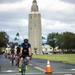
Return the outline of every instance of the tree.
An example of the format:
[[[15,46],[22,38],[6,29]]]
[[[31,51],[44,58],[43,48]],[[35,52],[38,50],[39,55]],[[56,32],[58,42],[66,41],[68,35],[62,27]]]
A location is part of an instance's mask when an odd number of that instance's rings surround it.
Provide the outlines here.
[[[53,34],[49,34],[47,38],[47,44],[48,44],[53,47],[53,55],[54,53],[54,49],[56,45],[56,33],[51,33]]]
[[[9,42],[9,37],[6,32],[2,31],[0,33],[0,47],[6,47],[8,42]]]
[[[64,45],[63,46],[65,50],[66,48],[68,53],[72,53],[72,49],[75,49],[75,34],[70,32],[64,32],[63,35],[63,39]]]
[[[0,53],[2,53],[2,47],[6,47],[8,42],[9,42],[9,37],[6,32],[1,31],[0,34]]]
[[[75,34],[70,32],[64,32],[59,34],[57,33],[52,33],[47,36],[47,43],[53,47],[53,49],[56,45],[57,47],[58,45],[59,49],[62,49],[64,53],[65,49],[67,50],[67,53],[71,53],[75,52],[74,49],[75,51]],[[52,39],[56,38],[55,39],[55,40]]]
[[[19,37],[20,36],[18,32],[17,34],[15,35]]]

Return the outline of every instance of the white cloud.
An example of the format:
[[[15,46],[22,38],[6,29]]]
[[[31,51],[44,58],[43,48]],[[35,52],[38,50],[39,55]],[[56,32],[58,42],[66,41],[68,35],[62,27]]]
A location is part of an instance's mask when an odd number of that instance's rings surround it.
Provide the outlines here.
[[[64,2],[66,1],[56,0],[37,0],[37,4],[39,8],[39,12],[40,12],[42,16],[41,15],[42,23],[41,21],[42,25],[42,35],[46,37],[48,34],[49,33],[54,32],[58,32],[71,31],[75,33],[75,5],[70,3]],[[21,29],[24,37],[25,37],[29,36],[27,34],[28,30],[27,26],[28,28],[28,14],[30,13],[31,9],[32,1],[34,0],[24,0],[20,2],[7,3],[1,4],[0,5],[0,29],[1,27],[0,31],[3,30],[7,32],[10,36],[12,38],[14,38],[16,33],[19,32],[21,36],[22,36],[18,28],[19,25]],[[19,38],[22,39],[22,37]]]
[[[60,12],[64,11],[62,12],[66,11],[64,12],[69,12],[69,13],[73,11],[74,7],[75,6],[69,3],[62,2],[59,0],[46,0],[48,1],[44,0],[38,0],[37,3],[41,10],[54,11],[62,11]],[[19,10],[23,8],[24,9],[30,10],[32,4],[32,0],[25,0],[21,2],[12,3],[12,4],[7,3],[3,4],[0,4],[0,11],[6,11],[15,10],[16,13],[16,10]]]
[[[69,13],[73,11],[74,7],[75,6],[69,3],[62,2],[59,0],[46,0],[48,1],[43,0],[39,1],[41,0],[38,0],[38,4],[41,10],[53,11],[57,12],[55,11],[64,12],[69,12]],[[42,5],[42,3],[43,3],[43,4]]]
[[[28,20],[26,19],[21,19],[19,25],[22,26],[28,26]]]
[[[59,32],[59,33],[67,31],[72,32],[74,32],[75,34],[75,25],[74,24],[70,24],[64,23],[60,21],[52,20],[42,19],[42,28],[43,32],[42,30],[43,34],[45,34],[46,37],[48,34],[48,33],[55,32]]]
[[[75,4],[75,0],[60,0],[66,2],[72,4],[70,3]]]
[[[19,2],[20,1],[21,2],[23,0],[0,0],[0,4],[5,3],[10,3]]]
[[[29,9],[30,8],[30,4],[31,4],[30,0],[28,0],[24,1],[15,3],[10,4],[12,3],[8,3],[0,4],[0,11],[10,11],[8,12],[12,11],[16,11],[15,12],[18,10],[23,9],[21,8],[25,9]]]

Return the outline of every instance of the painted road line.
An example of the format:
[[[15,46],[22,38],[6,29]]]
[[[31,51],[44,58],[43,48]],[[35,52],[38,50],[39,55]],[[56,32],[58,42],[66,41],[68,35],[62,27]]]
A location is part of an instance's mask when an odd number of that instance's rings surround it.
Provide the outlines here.
[[[34,67],[34,68],[39,70],[45,72],[45,70],[39,67]]]
[[[24,73],[30,75],[32,74],[33,75],[41,75],[39,74],[43,75],[43,73],[38,73],[40,72],[36,73]],[[21,75],[21,73],[12,73],[11,74],[12,75]],[[10,73],[8,74],[1,74],[4,75],[9,75]]]
[[[13,72],[17,72],[17,70],[12,71],[14,70],[8,70],[6,71],[0,71],[3,72],[9,72],[9,73]]]
[[[75,70],[75,69],[71,69],[71,70]]]
[[[67,75],[73,75],[71,74],[64,74]]]
[[[32,66],[32,64],[28,64],[31,66]]]
[[[42,74],[44,73],[38,73],[40,72],[36,73],[25,73],[30,75],[33,74],[37,74],[35,75]]]
[[[63,73],[61,74],[66,74],[64,73],[69,74],[73,74],[71,73],[75,74],[75,72],[52,72],[58,74],[59,74]],[[45,70],[41,68],[36,66],[35,68],[34,66],[34,68],[39,70],[43,72],[45,72]],[[71,69],[71,70],[75,70],[75,69]]]
[[[54,73],[59,74],[63,73],[62,74],[66,73],[64,74],[75,74],[75,72],[52,72]]]

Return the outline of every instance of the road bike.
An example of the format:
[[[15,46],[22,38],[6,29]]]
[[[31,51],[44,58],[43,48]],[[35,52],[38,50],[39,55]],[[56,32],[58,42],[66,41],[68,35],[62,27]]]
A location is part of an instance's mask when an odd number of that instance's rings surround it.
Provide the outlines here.
[[[26,56],[23,60],[21,69],[22,71],[21,70],[21,75],[25,75],[26,69],[26,64],[27,66],[26,60]],[[29,57],[31,58],[31,56]],[[30,60],[31,60],[32,59],[30,59]]]
[[[26,67],[25,69],[26,65],[26,56],[23,60],[21,69],[22,69],[21,75],[25,75]]]
[[[14,61],[15,57],[14,59],[14,54],[12,54],[12,66],[14,66]]]
[[[20,67],[19,66],[20,56],[19,54],[18,57],[16,61],[16,66]]]

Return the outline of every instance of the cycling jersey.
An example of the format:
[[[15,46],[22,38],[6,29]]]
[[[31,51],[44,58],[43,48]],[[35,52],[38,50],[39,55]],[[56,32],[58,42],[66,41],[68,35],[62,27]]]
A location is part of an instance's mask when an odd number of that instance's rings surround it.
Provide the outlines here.
[[[11,49],[11,54],[15,54],[15,53],[13,49]]]
[[[21,45],[22,49],[23,47],[22,54],[23,55],[28,55],[29,56],[28,48],[32,47],[31,46],[31,44],[29,42],[26,46],[23,42]]]
[[[17,54],[21,53],[20,52],[20,47],[17,47]]]

